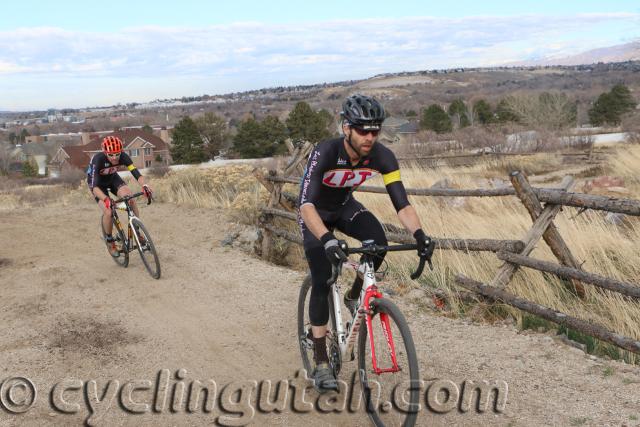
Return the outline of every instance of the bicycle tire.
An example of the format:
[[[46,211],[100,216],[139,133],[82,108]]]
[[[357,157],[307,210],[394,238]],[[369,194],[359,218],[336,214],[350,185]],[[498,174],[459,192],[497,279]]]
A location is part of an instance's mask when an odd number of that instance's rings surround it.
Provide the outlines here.
[[[118,265],[124,268],[128,267],[129,261],[129,253],[126,246],[126,242],[124,232],[120,226],[111,218],[112,224],[112,236],[115,230],[115,237],[117,242],[116,246],[119,252],[119,256],[115,257],[111,253],[108,246],[109,245],[106,241],[107,234],[104,229],[102,222],[102,218],[100,218],[100,227],[102,234],[103,240],[105,243],[109,255],[114,261]]]
[[[310,320],[308,315],[310,294],[312,283],[310,275],[307,275],[302,284],[299,295],[297,321],[297,334],[303,367],[307,372],[309,378],[315,367],[313,341],[308,339],[308,336],[311,326]],[[331,366],[335,374],[339,373],[341,363],[339,358],[336,363],[336,357],[340,357],[339,352],[333,339],[336,335],[336,322],[333,310],[333,303],[330,293],[329,300],[329,316],[332,329],[329,329],[329,333],[327,337],[327,353],[329,356]],[[337,348],[337,354],[335,353]]]
[[[161,269],[158,255],[152,240],[147,230],[140,220],[134,217],[131,222],[133,227],[136,244],[138,251],[147,270],[154,279],[159,279],[161,275]],[[146,243],[143,248],[140,244],[138,233],[142,234],[144,236]]]
[[[388,314],[398,365],[401,370],[399,373],[383,373],[376,375],[372,370],[371,366],[367,366],[367,362],[371,363],[371,355],[366,353],[370,348],[366,323],[361,326],[358,339],[358,369],[361,389],[366,411],[370,418],[376,426],[403,426],[410,427],[415,425],[420,407],[420,383],[418,362],[414,342],[405,317],[394,303],[385,299],[374,299],[370,305],[372,324],[377,361],[380,362],[383,351],[388,349],[387,343],[383,333],[382,327],[376,329],[376,324],[380,324],[378,318],[381,313]],[[398,405],[396,392],[399,386],[403,387],[407,385],[407,390],[399,389],[403,392],[403,403],[408,403],[407,407]],[[378,383],[379,398],[374,401],[371,378],[375,378]],[[408,379],[401,381],[398,374],[406,372],[407,367],[409,372]],[[390,398],[390,401],[381,401],[380,398]],[[400,337],[402,342],[400,346]]]

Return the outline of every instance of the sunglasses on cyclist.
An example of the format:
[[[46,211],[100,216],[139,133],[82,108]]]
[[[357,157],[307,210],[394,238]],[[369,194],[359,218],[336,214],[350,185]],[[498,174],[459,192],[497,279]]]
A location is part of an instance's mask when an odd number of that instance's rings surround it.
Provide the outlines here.
[[[379,129],[375,130],[366,130],[362,128],[356,127],[351,127],[361,136],[365,136],[369,134],[370,132],[374,137],[378,136],[378,135],[380,131]]]
[[[107,156],[111,158],[115,158],[119,157],[121,153],[107,153]]]

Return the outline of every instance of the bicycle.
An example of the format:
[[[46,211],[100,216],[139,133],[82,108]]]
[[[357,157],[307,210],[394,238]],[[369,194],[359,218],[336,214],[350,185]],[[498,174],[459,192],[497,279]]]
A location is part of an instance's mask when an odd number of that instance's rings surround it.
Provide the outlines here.
[[[354,349],[357,337],[358,364],[358,374],[367,413],[376,426],[394,425],[413,426],[418,416],[420,387],[418,361],[413,339],[405,318],[397,306],[383,296],[377,286],[373,260],[384,252],[417,250],[417,244],[385,246],[375,245],[373,240],[364,240],[361,248],[342,248],[346,255],[361,254],[360,262],[346,261],[345,266],[363,274],[364,282],[352,320],[343,327],[341,290],[337,279],[342,269],[334,267],[331,278],[327,283],[331,286],[329,302],[330,326],[327,335],[327,350],[333,371],[337,379],[344,360],[355,360]],[[298,338],[303,364],[307,372],[311,372],[314,349],[308,312],[311,281],[310,274],[303,282],[298,301]],[[430,259],[421,256],[418,268],[410,277],[415,280],[422,274],[426,260],[433,269]],[[391,392],[387,396],[394,396],[394,402],[378,402],[382,392]],[[402,405],[399,405],[397,393],[399,387],[409,387],[402,391]],[[408,379],[401,381],[398,374],[408,371]],[[377,328],[373,321],[377,315],[381,321]],[[375,374],[376,382],[368,378],[370,373]],[[397,410],[392,414],[390,403]],[[384,378],[386,388],[379,383]],[[364,321],[366,327],[360,327]]]
[[[114,206],[111,210],[114,237],[116,244],[117,254],[109,253],[113,260],[119,265],[126,268],[129,263],[129,253],[137,249],[148,272],[154,279],[160,279],[161,271],[158,255],[152,240],[147,230],[141,221],[135,214],[129,203],[130,200],[138,197],[144,195],[142,191],[129,196],[125,196],[114,201]],[[126,211],[128,218],[126,235],[116,210]],[[100,220],[103,240],[105,241],[108,251],[110,243],[106,241],[107,235],[102,224],[102,217]],[[147,205],[151,204],[152,198],[148,198]],[[141,245],[141,237],[143,241]]]

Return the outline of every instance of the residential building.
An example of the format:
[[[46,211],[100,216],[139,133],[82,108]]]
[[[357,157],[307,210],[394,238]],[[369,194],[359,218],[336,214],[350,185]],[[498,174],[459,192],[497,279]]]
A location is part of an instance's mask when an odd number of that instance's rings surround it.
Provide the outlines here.
[[[139,130],[126,130],[106,133],[102,132],[90,135],[91,142],[84,145],[67,146],[61,147],[53,157],[49,165],[50,176],[58,176],[63,167],[69,166],[81,169],[86,169],[92,156],[101,151],[101,140],[108,135],[118,136],[123,142],[123,149],[131,158],[135,166],[139,169],[143,169],[159,165],[168,165],[172,162],[168,144],[159,137]]]

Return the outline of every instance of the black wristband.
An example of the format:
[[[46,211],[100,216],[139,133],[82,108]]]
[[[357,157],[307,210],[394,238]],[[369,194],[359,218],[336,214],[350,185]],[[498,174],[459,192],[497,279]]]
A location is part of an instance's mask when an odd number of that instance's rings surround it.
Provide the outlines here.
[[[324,246],[327,242],[331,240],[337,240],[335,236],[332,232],[328,232],[321,236],[320,240]]]
[[[413,237],[416,239],[421,238],[424,240],[427,237],[423,230],[421,228],[417,230],[413,233]]]

